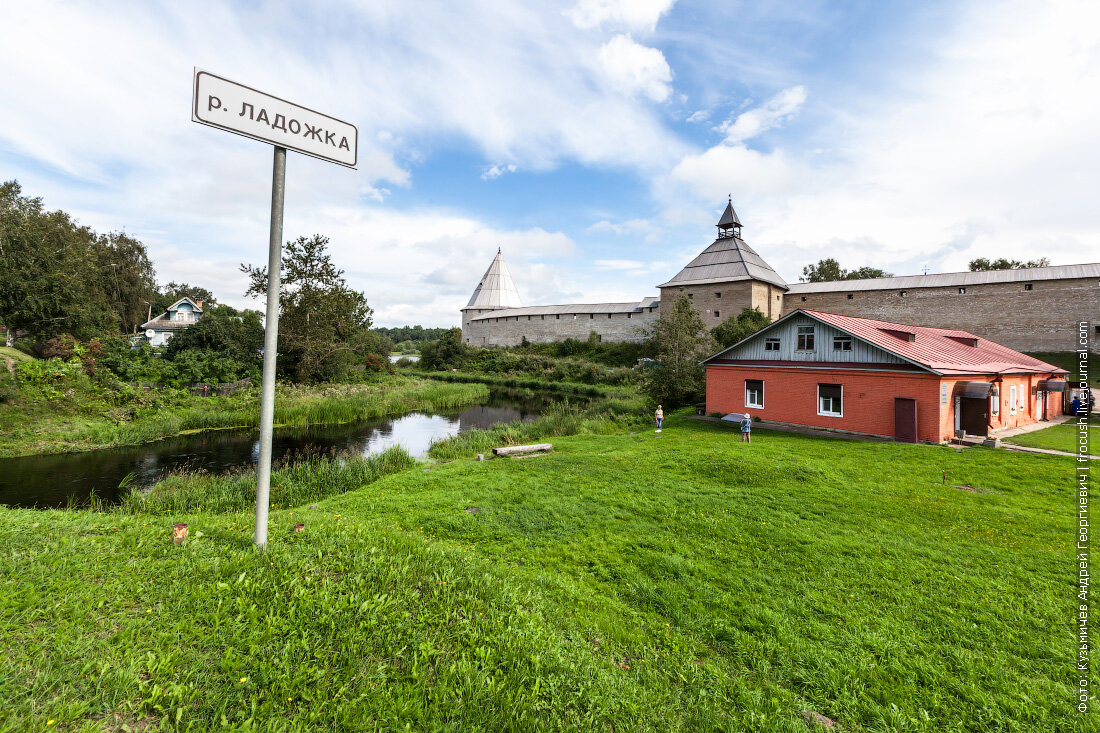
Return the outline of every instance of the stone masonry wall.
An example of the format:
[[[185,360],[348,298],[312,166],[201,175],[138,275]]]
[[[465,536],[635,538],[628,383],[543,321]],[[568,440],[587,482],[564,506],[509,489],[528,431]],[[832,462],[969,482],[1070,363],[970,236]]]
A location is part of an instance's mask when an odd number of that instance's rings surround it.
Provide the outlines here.
[[[554,315],[511,316],[506,318],[472,321],[463,315],[463,338],[466,343],[476,346],[518,346],[525,336],[530,343],[556,342],[571,338],[585,341],[593,330],[606,342],[639,342],[645,339],[639,330],[651,326],[658,316],[657,308],[639,313],[615,313],[575,314],[571,313]]]
[[[1078,322],[1089,321],[1092,349],[1100,348],[1100,283],[1094,279],[1035,280],[1031,290],[1025,290],[1024,283],[995,283],[965,286],[965,292],[960,292],[960,286],[908,289],[903,297],[900,290],[845,291],[822,293],[797,293],[787,293],[783,300],[783,314],[789,313],[799,308],[925,326],[964,330],[1022,352],[1067,352],[1076,349]]]
[[[674,286],[661,289],[661,304],[662,312],[671,307],[682,292],[688,295],[708,328],[713,328],[733,316],[740,314],[744,308],[756,307],[773,320],[780,317],[782,309],[782,289],[768,283],[756,281],[736,281],[732,282],[701,285]]]

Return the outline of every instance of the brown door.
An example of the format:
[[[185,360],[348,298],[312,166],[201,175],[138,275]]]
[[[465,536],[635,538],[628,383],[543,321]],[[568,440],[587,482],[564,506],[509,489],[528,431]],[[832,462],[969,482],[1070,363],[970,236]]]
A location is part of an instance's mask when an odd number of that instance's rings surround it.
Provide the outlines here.
[[[895,397],[895,442],[917,443],[917,404],[915,399]]]
[[[961,401],[961,417],[960,421],[961,429],[965,431],[967,435],[984,436],[988,434],[988,419],[989,399],[963,397]]]

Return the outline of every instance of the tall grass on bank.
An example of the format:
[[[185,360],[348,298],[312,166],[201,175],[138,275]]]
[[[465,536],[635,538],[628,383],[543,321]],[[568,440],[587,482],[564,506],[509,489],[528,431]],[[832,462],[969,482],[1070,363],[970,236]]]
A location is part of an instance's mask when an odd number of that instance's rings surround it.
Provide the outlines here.
[[[442,384],[436,381],[400,378],[392,381],[368,385],[327,385],[319,387],[281,387],[276,395],[275,426],[295,426],[348,423],[416,411],[443,411],[475,403],[488,396],[489,390],[484,384]],[[244,398],[213,398],[201,405],[116,425],[103,423],[90,425],[72,438],[76,443],[99,447],[134,445],[190,431],[259,426],[259,407],[257,393]]]
[[[416,461],[401,447],[394,447],[382,453],[368,457],[345,454],[321,455],[290,457],[272,470],[269,504],[273,510],[298,506],[357,489],[415,465]],[[190,471],[174,474],[159,482],[147,491],[133,491],[124,498],[120,506],[122,512],[160,514],[194,512],[226,513],[244,510],[254,505],[256,492],[255,471],[241,470],[229,474],[215,475]]]

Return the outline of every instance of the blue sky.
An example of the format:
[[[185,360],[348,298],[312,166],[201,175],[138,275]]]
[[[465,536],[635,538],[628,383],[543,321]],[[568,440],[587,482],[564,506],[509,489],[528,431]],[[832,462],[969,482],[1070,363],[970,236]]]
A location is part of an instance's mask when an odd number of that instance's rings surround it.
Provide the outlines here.
[[[1100,117],[1100,12],[1093,2],[691,2],[660,0],[405,2],[88,2],[5,3],[0,36],[0,174],[101,231],[123,229],[147,242],[161,281],[184,280],[212,288],[224,302],[246,306],[238,263],[264,261],[272,154],[268,146],[194,124],[189,115],[192,67],[198,66],[359,125],[361,167],[353,171],[290,154],[285,235],[327,234],[337,262],[368,296],[380,325],[452,325],[499,245],[526,304],[636,300],[651,294],[710,242],[726,195],[732,192],[747,241],[790,282],[807,263],[832,255],[848,266],[875,265],[898,274],[961,270],[974,256],[1048,257],[1057,264],[1100,260],[1096,122]]]

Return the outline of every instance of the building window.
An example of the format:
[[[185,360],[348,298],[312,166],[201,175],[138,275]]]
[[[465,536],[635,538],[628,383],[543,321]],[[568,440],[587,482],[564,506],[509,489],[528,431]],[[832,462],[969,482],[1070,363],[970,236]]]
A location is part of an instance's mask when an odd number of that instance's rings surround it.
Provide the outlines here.
[[[745,380],[745,407],[762,409],[764,406],[764,382],[761,380]]]
[[[693,300],[694,295],[691,293],[688,294],[689,300]]]
[[[540,315],[540,320],[545,320],[545,315]]]
[[[590,314],[590,320],[594,319],[594,314]]]
[[[965,287],[961,287],[957,289],[959,294],[964,294],[967,292]]]
[[[714,311],[714,316],[717,318],[721,317],[720,316],[720,312],[717,310]]]
[[[852,351],[852,338],[849,336],[835,336],[833,342],[833,347],[835,351]]]
[[[716,299],[720,299],[721,297],[721,292],[715,292],[714,295]]]
[[[765,339],[765,351],[774,351],[778,352],[780,349],[780,338],[772,338],[770,337]]]
[[[797,333],[797,350],[802,351],[813,351],[815,347],[815,330],[813,326],[799,326]]]
[[[847,299],[851,300],[854,297],[853,294],[847,294]]]
[[[902,297],[907,297],[907,291],[902,290],[899,294],[901,298]]]
[[[818,415],[838,417],[842,417],[843,413],[842,406],[843,388],[841,385],[829,384],[818,384]]]
[[[555,318],[556,320],[560,320],[560,314],[555,314]]]
[[[1024,290],[1026,291],[1030,291],[1033,289],[1033,285],[1030,283],[1026,283],[1028,284],[1024,284]]]
[[[801,302],[806,302],[807,299],[806,296],[801,296]]]
[[[612,314],[610,312],[608,315],[608,319],[611,319],[612,318]]]
[[[1000,401],[999,392],[999,386],[995,384],[992,388],[991,393],[990,402],[991,416],[999,416],[999,410]]]
[[[776,298],[776,299],[778,302],[781,298],[781,296],[777,295]]]
[[[527,316],[528,321],[531,321],[531,316],[529,316],[531,315]]]
[[[1010,386],[1009,399],[1010,414],[1015,415],[1017,412],[1018,389],[1016,385]]]
[[[628,312],[627,315],[627,317],[628,319],[632,317],[632,314]]]

